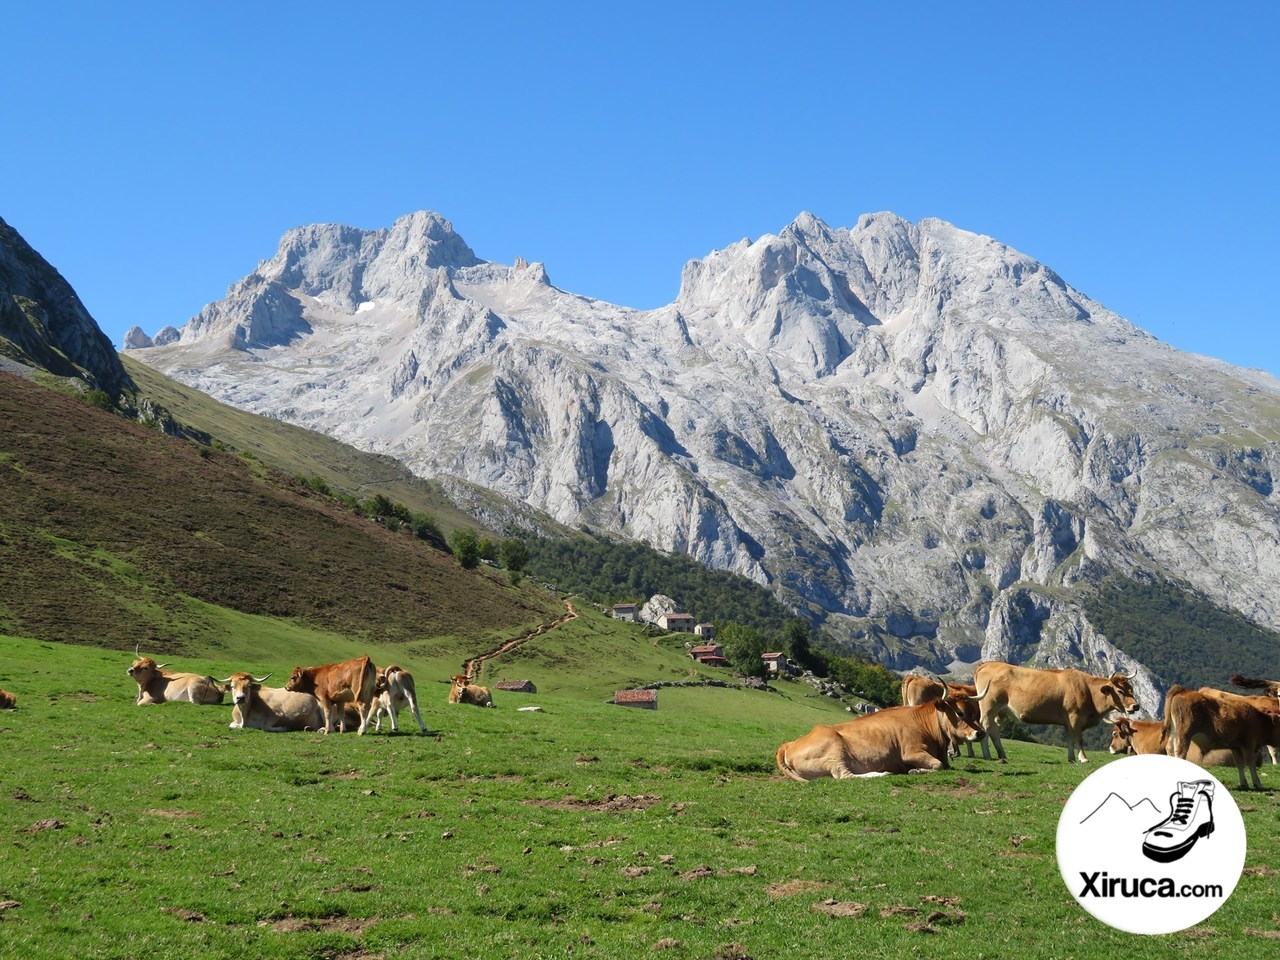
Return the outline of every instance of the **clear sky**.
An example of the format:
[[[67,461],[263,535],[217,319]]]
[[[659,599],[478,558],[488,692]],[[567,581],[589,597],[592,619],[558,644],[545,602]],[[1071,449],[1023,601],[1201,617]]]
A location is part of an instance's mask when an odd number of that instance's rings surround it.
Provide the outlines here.
[[[319,221],[376,229],[415,209],[443,213],[481,258],[542,260],[557,287],[631,306],[655,307],[675,299],[683,263],[740,239],[777,231],[806,209],[834,226],[852,226],[860,213],[889,210],[912,220],[933,216],[998,239],[1046,263],[1076,287],[1176,347],[1280,373],[1276,284],[1280,274],[1280,5],[1272,3],[756,3],[667,2],[449,3],[68,3],[46,0],[0,7],[5,79],[0,101],[0,214],[62,272],[116,344],[129,326],[180,325],[273,253],[285,229]]]

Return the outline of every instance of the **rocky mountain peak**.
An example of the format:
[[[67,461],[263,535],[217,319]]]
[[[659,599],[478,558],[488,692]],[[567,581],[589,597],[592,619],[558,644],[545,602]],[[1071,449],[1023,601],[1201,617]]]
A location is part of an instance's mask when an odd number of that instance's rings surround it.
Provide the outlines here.
[[[453,477],[546,512],[559,521],[649,543],[764,582],[797,606],[822,612],[830,629],[897,667],[946,667],[1000,654],[1061,664],[1114,662],[1117,652],[1083,620],[1076,594],[1110,572],[1156,575],[1185,584],[1262,625],[1280,626],[1280,538],[1280,437],[1274,422],[1280,382],[1170,350],[1075,289],[1045,266],[995,240],[934,219],[913,224],[887,212],[862,216],[852,228],[832,227],[806,212],[775,234],[740,241],[686,264],[677,301],[655,311],[634,311],[549,287],[540,264],[481,264],[441,217],[417,213],[378,233],[331,227],[294,235],[277,270],[261,268],[188,324],[179,343],[138,351],[139,357],[223,399],[399,457],[423,476]],[[200,325],[236,336],[190,349]]]

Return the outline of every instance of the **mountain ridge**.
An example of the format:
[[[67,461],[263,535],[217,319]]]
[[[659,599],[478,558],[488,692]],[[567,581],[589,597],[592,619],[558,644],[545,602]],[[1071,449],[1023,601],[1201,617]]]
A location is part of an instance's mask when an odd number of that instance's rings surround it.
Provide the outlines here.
[[[1273,479],[1280,466],[1280,380],[1177,352],[1073,288],[1054,271],[996,241],[933,219],[912,224],[891,214],[864,214],[852,228],[834,228],[805,213],[777,233],[738,242],[685,265],[676,301],[642,312],[561,291],[550,284],[543,266],[480,262],[439,215],[415,214],[357,245],[338,227],[314,228],[317,254],[303,266],[271,259],[185,326],[178,341],[132,355],[228,402],[327,432],[370,451],[395,455],[420,475],[471,482],[575,524],[649,543],[755,579],[886,663],[939,668],[1015,653],[1045,665],[1127,666],[1129,661],[1090,626],[1078,603],[1080,592],[1106,575],[1154,573],[1186,584],[1266,627],[1280,625],[1280,600],[1266,586],[1280,580],[1280,506]]]

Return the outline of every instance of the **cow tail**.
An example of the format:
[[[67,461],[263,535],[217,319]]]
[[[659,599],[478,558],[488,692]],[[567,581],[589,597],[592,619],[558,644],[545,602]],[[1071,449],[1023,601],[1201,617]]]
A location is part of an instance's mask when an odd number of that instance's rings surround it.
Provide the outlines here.
[[[783,774],[792,779],[801,782],[807,782],[804,778],[799,775],[789,763],[786,756],[786,751],[789,744],[784,742],[778,749],[776,753],[776,763],[778,768]]]

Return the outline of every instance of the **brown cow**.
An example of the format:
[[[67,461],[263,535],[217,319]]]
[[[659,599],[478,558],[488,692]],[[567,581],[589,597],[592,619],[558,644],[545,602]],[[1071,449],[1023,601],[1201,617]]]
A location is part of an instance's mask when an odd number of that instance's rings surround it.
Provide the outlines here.
[[[1165,754],[1166,748],[1163,722],[1157,720],[1145,721],[1119,717],[1113,721],[1114,728],[1108,751],[1112,754]],[[1193,743],[1188,752],[1187,759],[1202,766],[1235,766],[1234,756],[1230,750],[1211,750],[1205,753]]]
[[[468,677],[464,673],[451,677],[451,689],[448,696],[448,703],[453,704],[458,703],[469,704],[484,707],[494,707],[489,688],[471,683]]]
[[[232,722],[228,725],[233,729],[258,729],[270,732],[279,732],[323,729],[326,718],[318,700],[309,693],[294,692],[281,688],[269,688],[262,685],[272,674],[257,679],[244,672],[238,672],[219,682],[229,684],[232,702]]]
[[[423,720],[417,703],[415,683],[411,674],[397,665],[392,665],[383,670],[378,670],[373,707],[373,718],[375,725],[375,732],[380,732],[381,715],[386,714],[390,719],[392,732],[398,732],[397,717],[398,711],[408,705],[419,724],[422,734],[427,733],[427,728]]]
[[[1275,694],[1261,695],[1242,695],[1205,686],[1200,688],[1198,692],[1211,696],[1217,696],[1223,698],[1241,698],[1263,712],[1272,715],[1280,714],[1280,699]],[[1273,765],[1277,764],[1277,747],[1272,745],[1267,745],[1266,749]],[[1265,681],[1268,685],[1273,682]]]
[[[1230,678],[1231,683],[1238,686],[1255,689],[1265,689],[1266,696],[1280,698],[1280,681],[1244,677],[1239,674],[1233,674]]]
[[[949,692],[951,696],[958,696],[962,694],[972,697],[977,697],[977,688],[970,684],[959,684],[934,678],[911,674],[903,675],[900,691],[901,704],[905,706],[914,706],[940,699]],[[959,742],[953,742],[950,746],[950,757],[959,757]],[[972,742],[966,742],[965,746],[970,758],[975,757]]]
[[[0,709],[7,710],[16,710],[16,696],[11,692],[0,689]]]
[[[1186,760],[1193,743],[1205,751],[1225,748],[1232,751],[1239,777],[1239,789],[1248,789],[1244,772],[1247,765],[1254,789],[1263,790],[1257,771],[1258,750],[1264,746],[1280,746],[1280,714],[1262,711],[1249,702],[1250,698],[1214,691],[1210,693],[1188,690],[1176,685],[1170,689],[1166,698],[1165,729],[1166,753]]]
[[[212,676],[189,673],[177,673],[164,670],[167,664],[157,664],[152,657],[139,657],[126,672],[138,684],[137,705],[150,705],[168,702],[188,702],[198,704],[222,704],[225,691]]]
[[[325,715],[324,733],[332,732],[335,715],[340,731],[346,732],[345,704],[353,704],[357,710],[360,718],[358,733],[362,735],[366,730],[372,711],[372,705],[376,684],[376,668],[367,655],[347,661],[312,667],[296,667],[285,687],[287,691],[313,694],[320,703]]]
[[[781,772],[792,779],[803,782],[824,777],[843,778],[876,776],[894,773],[919,773],[948,768],[948,745],[953,740],[968,742],[982,739],[984,734],[979,719],[981,697],[949,696],[917,706],[892,707],[839,725],[818,725],[801,738],[781,744],[776,753],[777,766]]]
[[[1108,712],[1133,713],[1140,709],[1133,692],[1131,681],[1136,674],[1113,673],[1108,679],[1073,669],[1040,669],[1021,667],[998,661],[980,663],[975,672],[974,681],[989,692],[982,704],[981,722],[995,746],[1000,760],[1007,759],[996,720],[1002,713],[1009,713],[1026,723],[1064,726],[1067,731],[1068,762],[1087,762],[1082,740],[1084,731],[1098,725]],[[987,744],[984,740],[982,746],[984,758],[991,759]]]

